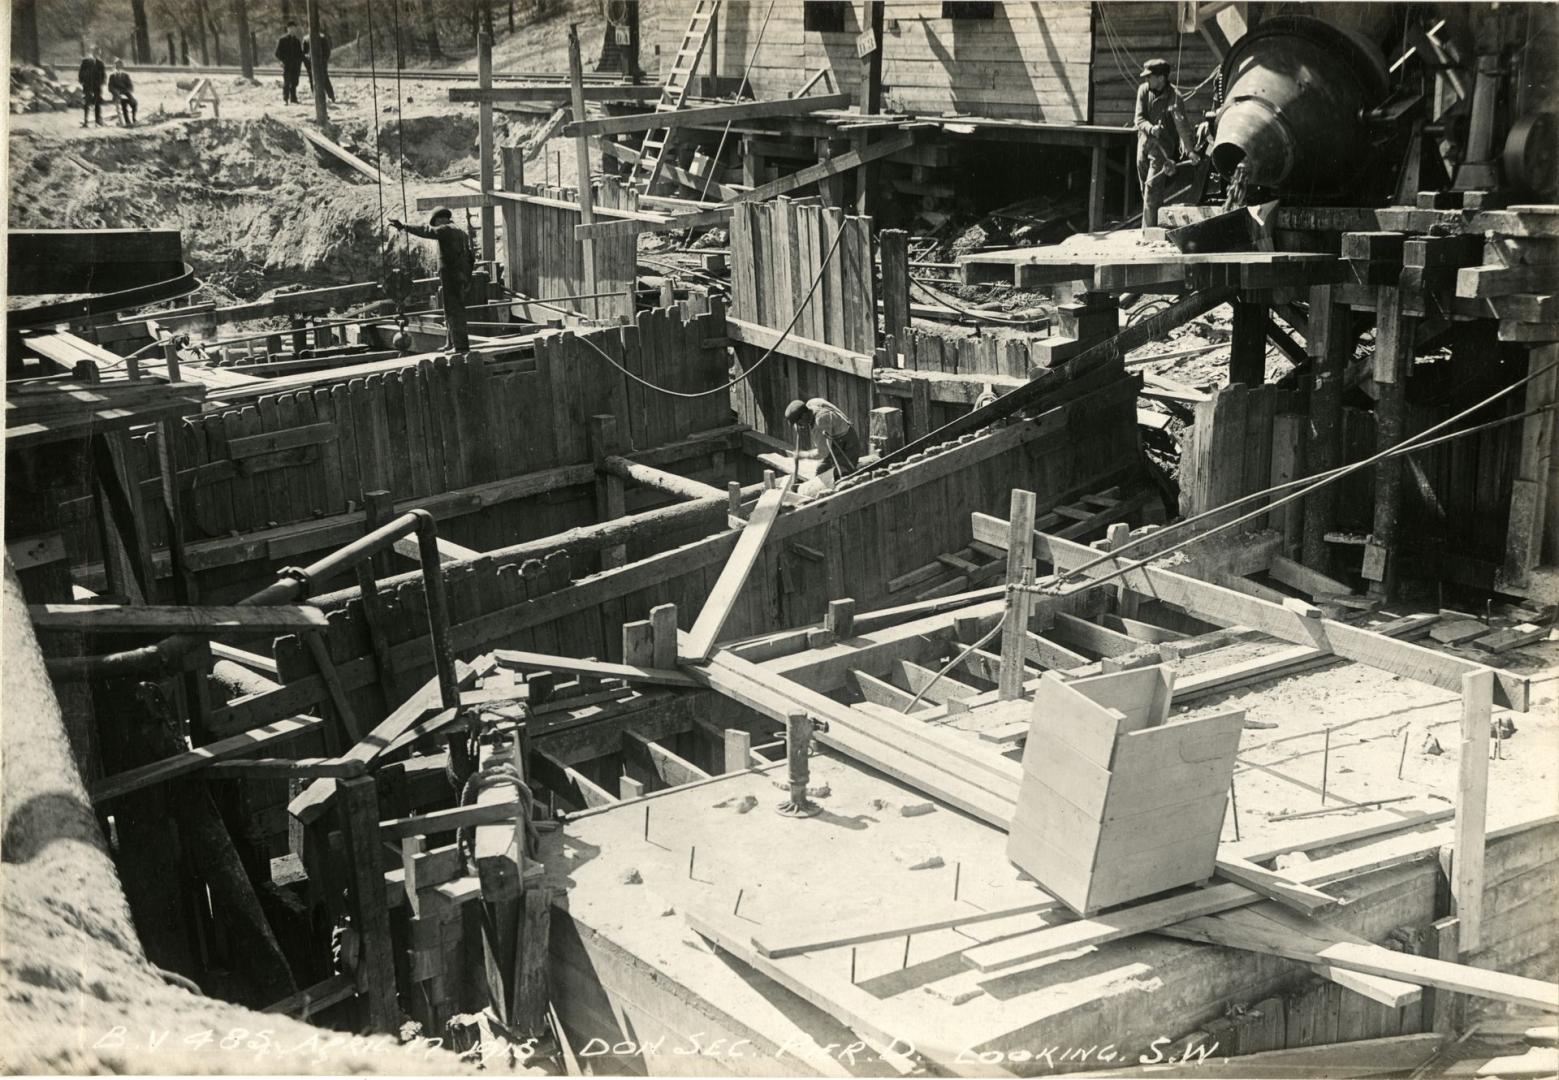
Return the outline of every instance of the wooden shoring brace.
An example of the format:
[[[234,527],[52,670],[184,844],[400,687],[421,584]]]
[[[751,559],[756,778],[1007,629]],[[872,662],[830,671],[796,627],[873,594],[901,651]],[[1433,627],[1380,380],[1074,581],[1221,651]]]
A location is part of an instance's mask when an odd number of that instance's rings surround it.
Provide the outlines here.
[[[342,797],[342,817],[350,865],[355,932],[358,938],[357,986],[368,998],[367,1027],[374,1032],[395,1033],[400,1023],[389,916],[380,857],[379,808],[376,781],[370,776],[339,781],[338,790]]]
[[[1494,674],[1490,668],[1462,675],[1462,709],[1460,751],[1454,846],[1451,856],[1450,878],[1454,912],[1459,921],[1459,947],[1464,952],[1475,951],[1480,945],[1481,931],[1487,808],[1488,762]]]
[[[359,561],[355,569],[368,636],[375,660],[385,711],[391,711],[404,697],[398,686],[391,650],[386,634],[384,602],[377,589],[376,564],[383,565],[384,555]],[[389,491],[378,490],[365,493],[365,532],[371,532],[391,516],[392,510]]]
[[[1008,592],[1003,626],[999,694],[1001,700],[1020,699],[1025,678],[1024,662],[1029,621],[1033,606],[1034,594],[1023,588]],[[1006,583],[1009,587],[1033,585],[1032,545],[1038,500],[1033,492],[1015,488],[1011,494],[1010,529]]]
[[[606,471],[604,465],[606,458],[616,453],[620,444],[616,417],[609,414],[591,416],[590,448],[596,468],[595,487],[596,514],[599,521],[604,522],[615,520],[626,515],[625,486],[622,478]],[[626,545],[620,544],[602,549],[600,556],[602,570],[623,566],[627,562]]]
[[[582,224],[589,225],[595,223],[588,136],[580,133],[575,139],[578,194]],[[577,26],[571,24],[568,37],[572,114],[577,123],[586,120],[581,57]],[[597,292],[594,241],[587,237],[581,243],[585,295]],[[599,317],[599,299],[591,299],[590,315]],[[579,310],[584,311],[583,302]]]
[[[1376,450],[1385,450],[1400,444],[1406,433],[1406,383],[1411,372],[1417,319],[1404,315],[1402,291],[1396,284],[1387,284],[1378,289],[1373,377],[1377,388],[1376,413]],[[1375,465],[1375,501],[1371,544],[1366,549],[1363,576],[1371,581],[1371,592],[1392,596],[1395,592],[1400,560],[1396,554],[1404,463],[1400,458],[1388,458]]]

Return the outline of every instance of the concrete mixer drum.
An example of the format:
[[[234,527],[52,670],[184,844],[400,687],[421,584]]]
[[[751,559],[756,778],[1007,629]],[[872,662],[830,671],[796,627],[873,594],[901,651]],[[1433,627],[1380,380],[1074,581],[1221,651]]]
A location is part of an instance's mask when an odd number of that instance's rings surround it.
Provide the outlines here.
[[[1379,50],[1363,37],[1307,16],[1282,16],[1265,20],[1233,46],[1223,64],[1224,102],[1217,115],[1211,155],[1219,172],[1228,177],[1243,163],[1247,185],[1274,194],[1320,198],[1347,193],[1371,156],[1371,135],[1364,113],[1387,97],[1387,68]]]

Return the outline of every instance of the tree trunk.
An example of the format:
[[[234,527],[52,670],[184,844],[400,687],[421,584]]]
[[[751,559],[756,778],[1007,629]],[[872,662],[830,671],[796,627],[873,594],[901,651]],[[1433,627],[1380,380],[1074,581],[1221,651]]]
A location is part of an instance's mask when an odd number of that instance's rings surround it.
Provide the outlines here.
[[[514,0],[508,0],[507,9],[508,30],[512,33],[515,31],[515,9]]]
[[[241,70],[244,78],[252,80],[254,76],[255,53],[254,40],[249,28],[247,0],[232,0],[232,8],[236,25],[235,30],[239,44]]]
[[[427,27],[427,38],[429,57],[430,61],[438,61],[444,59],[439,42],[436,25],[436,14],[434,10],[433,0],[421,0],[424,21]]]
[[[151,48],[148,23],[145,6],[145,0],[131,0],[131,8],[134,31],[134,38],[132,54],[137,63],[151,63]]]
[[[18,55],[25,62],[38,67],[41,61],[36,9],[36,0],[17,0],[14,11],[13,28]]]
[[[189,66],[190,61],[188,37],[185,29],[182,25],[179,31],[180,53],[181,63],[185,66]]]
[[[201,66],[209,66],[211,62],[207,29],[207,23],[205,7],[206,0],[196,0],[195,9],[195,18],[197,34],[197,42]]]

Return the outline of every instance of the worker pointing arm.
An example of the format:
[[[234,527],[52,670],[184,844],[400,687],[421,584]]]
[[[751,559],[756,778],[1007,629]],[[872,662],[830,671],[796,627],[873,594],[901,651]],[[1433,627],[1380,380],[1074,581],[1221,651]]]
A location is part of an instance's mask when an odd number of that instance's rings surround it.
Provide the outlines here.
[[[438,243],[440,276],[448,335],[447,346],[455,352],[467,352],[470,346],[467,328],[466,295],[473,274],[475,261],[470,240],[464,231],[454,224],[452,212],[440,206],[431,213],[428,228],[391,218],[388,223],[395,228]]]

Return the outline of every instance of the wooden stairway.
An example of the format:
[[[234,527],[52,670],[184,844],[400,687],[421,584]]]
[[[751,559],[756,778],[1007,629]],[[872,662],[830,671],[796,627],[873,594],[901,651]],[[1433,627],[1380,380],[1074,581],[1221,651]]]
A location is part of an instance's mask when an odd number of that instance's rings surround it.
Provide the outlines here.
[[[672,112],[682,108],[688,95],[692,77],[704,52],[721,0],[696,0],[683,38],[655,109],[657,113]],[[672,129],[667,127],[648,130],[629,178],[629,184],[641,184],[645,193],[652,192],[660,174],[668,145],[671,141]]]

